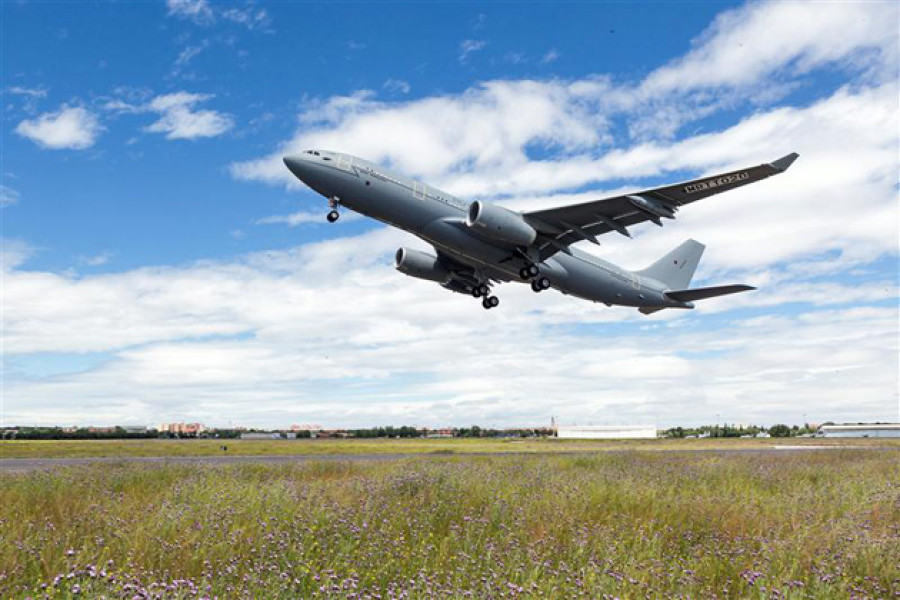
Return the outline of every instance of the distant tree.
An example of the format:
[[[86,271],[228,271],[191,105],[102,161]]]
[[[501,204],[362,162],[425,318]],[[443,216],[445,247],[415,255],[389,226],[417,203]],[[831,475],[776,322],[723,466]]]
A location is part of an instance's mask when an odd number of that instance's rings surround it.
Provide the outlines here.
[[[790,437],[792,431],[790,427],[786,425],[782,424],[777,424],[770,427],[768,431],[772,437],[781,438]]]

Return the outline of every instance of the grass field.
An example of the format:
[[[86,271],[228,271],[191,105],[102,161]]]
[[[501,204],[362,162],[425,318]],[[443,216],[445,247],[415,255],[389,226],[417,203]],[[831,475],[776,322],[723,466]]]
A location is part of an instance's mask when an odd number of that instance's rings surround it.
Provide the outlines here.
[[[32,441],[28,440],[0,441],[0,458],[141,457],[235,455],[245,456],[262,455],[280,455],[454,453],[546,452],[586,452],[608,450],[638,450],[653,451],[769,448],[775,445],[900,446],[900,439],[826,439],[822,438],[760,439],[721,438],[717,439],[603,440],[517,439],[464,438],[460,439],[395,439],[251,440],[216,440],[212,439],[148,440]],[[227,453],[219,449],[223,444],[228,446]]]
[[[239,597],[256,598],[349,597],[357,598],[494,597],[690,597],[887,598],[900,592],[900,454],[897,450],[840,450],[764,453],[690,453],[632,450],[572,456],[548,454],[413,458],[373,462],[328,461],[284,465],[190,466],[98,465],[0,476],[0,597]]]

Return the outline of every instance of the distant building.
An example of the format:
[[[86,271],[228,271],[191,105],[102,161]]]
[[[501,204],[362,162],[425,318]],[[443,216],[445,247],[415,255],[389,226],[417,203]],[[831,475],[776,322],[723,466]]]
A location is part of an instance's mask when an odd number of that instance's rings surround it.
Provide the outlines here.
[[[116,426],[105,426],[99,427],[91,426],[87,428],[89,433],[107,434],[116,433]]]
[[[207,427],[201,423],[164,423],[160,424],[159,429],[160,433],[165,433],[188,436],[196,436],[207,431]]]
[[[275,432],[245,432],[240,434],[240,439],[245,440],[261,440],[282,439],[281,433]]]
[[[295,432],[309,431],[310,432],[319,431],[324,430],[322,426],[318,424],[295,424],[290,426],[290,431]]]
[[[448,428],[444,429],[428,430],[428,433],[426,435],[427,438],[453,438],[453,430]]]
[[[131,434],[144,434],[148,432],[148,426],[129,425],[125,425],[121,427],[126,433]]]
[[[656,426],[650,425],[620,425],[616,426],[557,426],[557,438],[576,439],[654,439],[658,436]]]
[[[825,425],[820,426],[816,434],[817,437],[840,438],[900,438],[900,423],[876,423],[870,424],[859,423],[855,424]]]

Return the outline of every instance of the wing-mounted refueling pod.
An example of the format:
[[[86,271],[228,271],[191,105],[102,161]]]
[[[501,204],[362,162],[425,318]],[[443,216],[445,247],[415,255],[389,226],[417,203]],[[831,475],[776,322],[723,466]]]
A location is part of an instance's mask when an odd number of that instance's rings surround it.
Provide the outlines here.
[[[650,220],[658,226],[663,226],[659,218],[674,219],[678,207],[676,207],[652,197],[637,195],[629,195],[625,197],[633,206],[647,215]]]

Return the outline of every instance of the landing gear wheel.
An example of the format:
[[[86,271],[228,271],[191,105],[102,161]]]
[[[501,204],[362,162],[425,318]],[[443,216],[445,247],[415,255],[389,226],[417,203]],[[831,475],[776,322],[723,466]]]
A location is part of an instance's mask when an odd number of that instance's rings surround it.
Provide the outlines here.
[[[490,289],[487,285],[483,284],[480,284],[477,289],[479,290],[481,296],[485,296],[485,297],[489,296],[490,290]]]
[[[478,298],[482,296],[482,293],[480,287],[476,286],[471,291],[471,293],[473,297]]]
[[[541,277],[536,279],[537,285],[540,290],[545,290],[550,288],[551,284],[550,280],[546,277]]]
[[[337,210],[332,210],[327,214],[327,218],[326,216],[328,222],[332,223],[336,222],[339,218],[339,214]]]
[[[490,309],[491,305],[488,297],[485,297],[482,301],[482,307],[486,309]]]
[[[499,304],[499,298],[495,296],[492,296],[487,299],[491,308],[497,307]]]
[[[519,272],[519,275],[522,280],[527,280],[531,278],[529,271],[527,267],[522,267]]]
[[[538,280],[532,280],[531,283],[531,288],[533,292],[537,293],[541,291],[542,291],[538,284]]]
[[[533,278],[538,276],[540,273],[539,269],[538,269],[537,265],[531,264],[526,267],[529,278]]]

